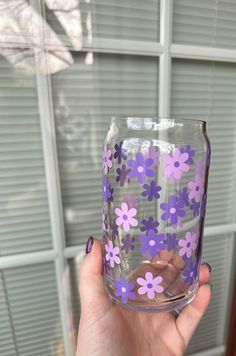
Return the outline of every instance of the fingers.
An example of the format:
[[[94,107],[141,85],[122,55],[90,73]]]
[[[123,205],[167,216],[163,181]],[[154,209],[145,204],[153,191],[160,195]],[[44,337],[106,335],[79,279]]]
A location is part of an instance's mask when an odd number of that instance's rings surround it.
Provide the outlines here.
[[[209,282],[209,281],[211,277],[211,268],[209,264],[205,263],[203,263],[200,268],[199,280],[199,284],[201,285]]]
[[[179,332],[184,340],[186,346],[187,346],[202,317],[204,314],[209,304],[211,297],[211,287],[209,284],[205,284],[200,287],[196,296],[192,303],[182,310],[179,316],[176,320],[176,326]]]

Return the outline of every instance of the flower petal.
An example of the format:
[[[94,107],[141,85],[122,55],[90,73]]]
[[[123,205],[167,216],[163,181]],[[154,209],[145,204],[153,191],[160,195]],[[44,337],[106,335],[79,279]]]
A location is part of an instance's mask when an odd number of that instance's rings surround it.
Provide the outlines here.
[[[146,272],[145,277],[146,281],[148,282],[152,282],[153,280],[153,274],[150,272]]]
[[[147,297],[150,299],[154,299],[155,298],[155,294],[154,289],[149,289],[147,292]]]
[[[132,226],[137,226],[138,224],[138,220],[134,218],[130,218],[129,220],[129,224]]]
[[[127,214],[128,210],[128,206],[127,203],[123,202],[122,201],[121,208],[123,214]]]
[[[147,287],[145,286],[141,287],[138,289],[138,294],[143,295],[147,293]]]
[[[142,286],[145,286],[146,284],[146,280],[142,278],[137,278],[137,283]]]
[[[175,161],[179,161],[179,159],[181,155],[180,151],[177,147],[175,148],[174,148],[172,152],[172,156]]]
[[[123,221],[123,227],[126,233],[127,232],[130,230],[130,225],[128,221]]]
[[[123,224],[123,218],[122,217],[118,217],[116,220],[116,224],[119,226]]]
[[[185,164],[187,163],[182,163],[181,166],[181,170],[184,172],[188,172],[189,170],[189,165]]]
[[[118,256],[114,256],[113,259],[116,264],[120,264],[120,258]]]
[[[132,218],[133,217],[137,214],[137,209],[133,208],[132,208],[128,211],[128,215],[127,213],[128,217]]]
[[[115,255],[119,254],[119,248],[117,247],[116,246],[113,250],[113,254]]]
[[[121,209],[119,208],[115,208],[115,214],[118,216],[122,216],[123,214]]]
[[[155,284],[160,284],[163,280],[164,279],[160,276],[158,276],[154,278],[153,281]]]

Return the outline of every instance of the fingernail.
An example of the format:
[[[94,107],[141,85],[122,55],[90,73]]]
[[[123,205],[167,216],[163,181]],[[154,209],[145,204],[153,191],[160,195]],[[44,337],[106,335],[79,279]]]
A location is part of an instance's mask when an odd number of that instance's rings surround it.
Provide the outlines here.
[[[206,265],[209,271],[210,273],[212,269],[211,266],[211,265],[206,262],[203,262],[202,265]]]
[[[86,245],[86,249],[85,250],[86,254],[90,253],[92,249],[94,241],[94,238],[91,236],[90,236],[87,241]]]
[[[211,290],[212,292],[213,288],[213,287],[211,283],[206,283],[206,284]]]

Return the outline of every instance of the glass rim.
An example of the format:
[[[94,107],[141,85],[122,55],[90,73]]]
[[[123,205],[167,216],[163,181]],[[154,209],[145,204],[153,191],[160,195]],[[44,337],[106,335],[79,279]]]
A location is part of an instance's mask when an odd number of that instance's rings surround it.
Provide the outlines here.
[[[182,123],[182,122],[191,124],[192,123],[198,124],[201,123],[205,125],[207,124],[207,121],[205,120],[189,118],[177,118],[173,117],[157,116],[137,116],[131,115],[133,116],[125,115],[112,115],[111,118],[111,120],[118,120],[135,119],[142,120],[147,119],[157,121],[157,122],[162,120],[167,122]]]

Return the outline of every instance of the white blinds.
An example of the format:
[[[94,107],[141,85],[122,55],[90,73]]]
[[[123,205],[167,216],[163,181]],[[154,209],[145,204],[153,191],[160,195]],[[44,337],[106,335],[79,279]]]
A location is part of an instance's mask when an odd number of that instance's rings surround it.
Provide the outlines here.
[[[23,71],[18,71],[1,57],[0,64],[0,168],[0,255],[23,253],[30,251],[47,249],[52,247],[47,193],[44,172],[44,167],[38,109],[36,85],[34,78],[28,75]]]
[[[233,0],[221,1],[223,0],[173,0],[173,43],[180,43],[192,45],[201,45],[228,48],[236,48],[236,37],[235,33],[236,29],[236,2]]]
[[[52,82],[53,96],[57,134],[57,143],[63,204],[64,208],[67,244],[72,245],[84,242],[92,234],[101,236],[101,153],[106,133],[111,115],[157,115],[158,109],[158,61],[154,58],[98,54],[95,57],[93,65],[89,66],[85,64],[85,56],[81,54],[74,54],[75,64],[65,71],[53,75]]]

